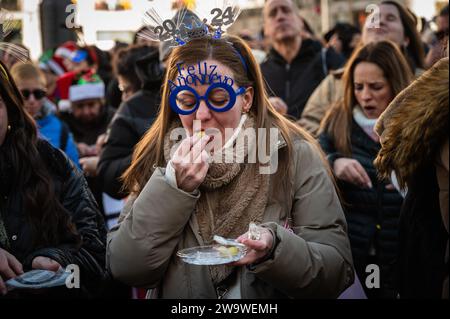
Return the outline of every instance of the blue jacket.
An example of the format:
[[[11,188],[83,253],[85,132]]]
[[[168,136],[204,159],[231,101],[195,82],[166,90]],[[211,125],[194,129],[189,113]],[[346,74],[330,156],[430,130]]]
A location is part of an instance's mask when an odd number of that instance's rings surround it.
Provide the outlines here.
[[[57,118],[54,114],[49,114],[43,118],[36,121],[38,125],[39,129],[40,136],[45,139],[53,146],[56,148],[61,148],[61,144],[65,143],[65,149],[62,149],[73,162],[79,167],[79,158],[75,142],[74,142],[72,134],[69,130],[67,125],[65,129],[67,133],[67,141],[62,141],[63,128],[63,124],[61,120]]]

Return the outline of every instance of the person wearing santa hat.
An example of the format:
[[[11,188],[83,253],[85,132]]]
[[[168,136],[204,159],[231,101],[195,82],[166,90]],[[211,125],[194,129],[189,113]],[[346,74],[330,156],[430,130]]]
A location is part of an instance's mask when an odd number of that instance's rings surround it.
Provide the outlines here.
[[[63,112],[70,111],[69,89],[75,79],[76,79],[84,74],[91,73],[96,73],[98,68],[98,57],[93,47],[85,46],[87,47],[73,47],[70,43],[57,49],[55,53],[55,58],[60,60],[65,71],[65,73],[59,76],[56,82],[56,88],[55,95],[57,102],[59,111]]]
[[[58,103],[57,92],[57,82],[58,78],[67,72],[63,63],[62,57],[56,55],[55,53],[57,50],[51,49],[44,52],[42,56],[39,58],[39,62],[38,66],[45,76],[46,80],[46,85],[47,97],[54,103]]]
[[[86,176],[89,185],[102,211],[102,189],[97,177],[97,165],[101,148],[103,137],[114,114],[104,103],[105,91],[105,85],[98,75],[91,70],[77,75],[72,75],[72,83],[69,88],[68,93],[68,98],[70,102],[70,108],[69,112],[60,112],[60,117],[69,127],[73,133],[74,137],[80,157],[80,164]]]

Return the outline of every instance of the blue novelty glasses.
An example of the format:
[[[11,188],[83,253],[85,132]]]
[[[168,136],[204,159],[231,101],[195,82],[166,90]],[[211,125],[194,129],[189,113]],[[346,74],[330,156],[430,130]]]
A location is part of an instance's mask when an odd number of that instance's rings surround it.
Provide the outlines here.
[[[204,100],[208,108],[216,112],[225,112],[231,109],[235,104],[237,96],[244,94],[247,88],[241,86],[236,92],[231,85],[225,83],[215,83],[210,85],[205,94],[206,95],[201,96],[191,87],[186,85],[184,86],[179,86],[173,89],[170,95],[170,105],[173,111],[181,115],[188,115],[194,113],[199,107],[201,100]]]

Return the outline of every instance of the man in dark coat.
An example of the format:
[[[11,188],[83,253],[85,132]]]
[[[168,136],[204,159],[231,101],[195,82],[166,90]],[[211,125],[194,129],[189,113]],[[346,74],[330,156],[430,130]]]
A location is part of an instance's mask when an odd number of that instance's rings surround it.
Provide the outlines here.
[[[90,188],[103,213],[103,209],[102,188],[97,177],[97,168],[99,157],[99,152],[98,141],[101,140],[101,136],[106,133],[107,128],[113,116],[113,112],[104,103],[105,87],[103,82],[92,70],[78,75],[74,78],[69,90],[69,98],[71,102],[71,108],[70,112],[61,112],[60,117],[69,127],[74,137],[80,157],[80,164],[85,174]]]
[[[261,63],[261,69],[269,87],[269,91],[272,96],[271,101],[277,110],[284,114],[299,118],[308,99],[314,90],[331,70],[340,68],[344,64],[344,59],[332,49],[322,49],[320,42],[310,39],[302,38],[303,23],[298,13],[298,9],[292,0],[270,0],[265,2],[264,13],[264,33],[271,40],[272,48],[265,62]]]

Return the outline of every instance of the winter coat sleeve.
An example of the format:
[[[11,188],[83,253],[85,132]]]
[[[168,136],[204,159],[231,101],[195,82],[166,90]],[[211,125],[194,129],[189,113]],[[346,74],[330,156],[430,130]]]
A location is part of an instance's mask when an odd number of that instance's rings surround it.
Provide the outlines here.
[[[115,279],[119,280],[126,284],[133,286],[154,288],[163,277],[167,267],[194,209],[200,194],[195,196],[182,191],[171,186],[167,183],[163,169],[157,168],[142,191],[133,203],[127,204],[128,212],[119,225],[108,234],[107,247],[107,266]],[[149,227],[149,220],[151,220],[152,227]]]
[[[342,55],[338,53],[331,47],[326,51],[326,63],[329,70],[336,70],[343,67],[345,63],[345,59]]]
[[[68,139],[66,148],[64,151],[66,154],[79,169],[80,167],[79,160],[79,156],[76,145],[74,141],[72,133],[71,132],[68,136]]]
[[[81,243],[77,243],[70,239],[62,242],[58,245],[54,247],[48,247],[37,250],[27,257],[24,264],[30,267],[34,258],[38,256],[48,257],[59,263],[63,267],[72,264],[77,265],[80,270],[80,284],[94,288],[98,288],[98,283],[107,278],[107,274],[105,270],[105,257],[106,229],[103,217],[99,211],[96,203],[80,170],[75,167],[61,152],[57,152],[60,154],[57,159],[65,162],[66,178],[63,184],[60,195],[61,202],[65,208],[71,215],[71,220],[81,238]]]
[[[297,145],[295,171],[293,182],[293,205],[291,214],[293,221],[292,232],[276,223],[268,223],[264,225],[273,231],[277,244],[270,259],[249,269],[260,278],[292,298],[335,298],[354,281],[353,265],[351,251],[347,233],[347,227],[343,211],[331,179],[316,149],[309,142],[302,141]]]
[[[301,118],[298,122],[298,124],[314,136],[317,136],[321,121],[332,104],[338,100],[340,96],[341,84],[341,80],[337,79],[334,74],[329,74],[320,84],[315,90],[309,99],[303,111]]]
[[[318,140],[321,147],[325,153],[328,161],[331,167],[333,168],[334,166],[334,162],[339,158],[343,157],[343,155],[338,152],[335,147],[332,139],[327,132],[323,132],[319,135]]]
[[[108,131],[108,137],[101,154],[98,166],[98,177],[101,178],[103,191],[113,198],[122,199],[128,195],[122,191],[121,192],[122,184],[119,179],[129,166],[130,166],[134,147],[139,140],[140,136],[138,136],[133,128],[133,124],[127,116],[119,114],[112,122]]]

